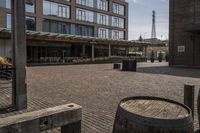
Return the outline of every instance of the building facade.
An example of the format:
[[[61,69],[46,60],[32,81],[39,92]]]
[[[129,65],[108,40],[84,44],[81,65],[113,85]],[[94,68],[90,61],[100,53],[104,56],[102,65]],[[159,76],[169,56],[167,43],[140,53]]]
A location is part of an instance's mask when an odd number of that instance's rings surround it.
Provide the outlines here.
[[[180,66],[199,67],[200,65],[200,1],[198,0],[170,0],[170,32],[169,39],[170,65],[173,66]]]
[[[93,58],[96,57],[106,57],[111,56],[111,52],[114,55],[126,55],[127,49],[123,42],[119,45],[119,40],[124,41],[128,41],[128,3],[123,0],[25,0],[26,20],[26,27],[27,31],[33,31],[31,37],[27,37],[27,63],[54,62],[64,62],[66,58],[75,57]],[[1,0],[0,3],[0,28],[11,29],[11,6],[11,0]],[[12,59],[12,47],[10,38],[8,38],[7,33],[2,32],[0,38],[0,56],[5,56]],[[102,45],[94,41],[97,40],[102,39],[102,43],[105,44],[104,40],[109,40],[106,45]],[[73,36],[75,41],[70,41],[69,35]],[[117,46],[115,46],[115,41],[117,42]],[[49,40],[45,38],[52,38]],[[39,36],[40,40],[37,39]],[[41,40],[41,35],[43,37]]]
[[[96,37],[107,39],[117,39],[128,40],[128,3],[123,0],[26,0],[25,8],[26,10],[26,26],[27,30],[39,31],[56,33],[67,34]],[[0,0],[0,17],[1,15],[0,24],[0,28],[6,28],[11,29],[11,0]]]

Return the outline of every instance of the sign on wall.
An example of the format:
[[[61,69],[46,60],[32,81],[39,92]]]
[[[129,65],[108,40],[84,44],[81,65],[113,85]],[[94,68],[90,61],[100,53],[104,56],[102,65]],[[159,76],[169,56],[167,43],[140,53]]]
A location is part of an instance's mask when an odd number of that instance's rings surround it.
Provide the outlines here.
[[[181,53],[185,52],[185,46],[178,46],[178,48],[177,48],[179,53]]]

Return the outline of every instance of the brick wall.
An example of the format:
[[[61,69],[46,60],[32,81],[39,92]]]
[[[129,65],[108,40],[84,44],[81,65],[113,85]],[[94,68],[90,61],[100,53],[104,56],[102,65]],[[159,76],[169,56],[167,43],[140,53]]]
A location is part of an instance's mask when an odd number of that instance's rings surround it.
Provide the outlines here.
[[[199,0],[170,0],[170,38],[169,42],[170,50],[170,65],[179,65],[190,66],[194,65],[194,39],[195,35],[194,34],[190,32],[185,32],[187,31],[187,27],[194,24],[200,23],[200,4]],[[185,52],[178,52],[178,46],[185,46]]]

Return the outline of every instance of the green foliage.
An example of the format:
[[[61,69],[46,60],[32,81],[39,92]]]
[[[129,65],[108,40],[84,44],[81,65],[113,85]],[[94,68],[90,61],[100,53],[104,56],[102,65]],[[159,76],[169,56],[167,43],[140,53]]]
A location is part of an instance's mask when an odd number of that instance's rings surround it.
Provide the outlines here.
[[[152,63],[155,61],[155,55],[153,50],[151,53],[151,55],[150,59]]]
[[[169,54],[167,53],[165,57],[166,62],[170,61],[169,60]]]
[[[142,36],[140,35],[139,39],[138,40],[142,42],[143,40]]]
[[[162,63],[163,58],[163,54],[160,52],[158,58],[160,63],[161,61]]]

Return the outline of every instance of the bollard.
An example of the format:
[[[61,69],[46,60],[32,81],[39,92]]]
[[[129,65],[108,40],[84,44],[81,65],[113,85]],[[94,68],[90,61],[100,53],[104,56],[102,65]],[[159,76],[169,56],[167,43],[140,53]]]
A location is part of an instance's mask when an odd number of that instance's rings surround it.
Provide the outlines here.
[[[192,111],[192,115],[194,119],[194,96],[195,86],[193,85],[184,85],[184,104],[189,107]]]

